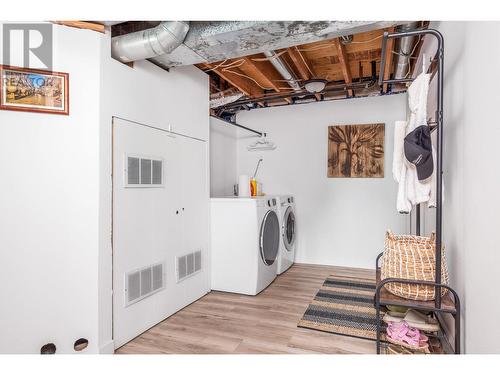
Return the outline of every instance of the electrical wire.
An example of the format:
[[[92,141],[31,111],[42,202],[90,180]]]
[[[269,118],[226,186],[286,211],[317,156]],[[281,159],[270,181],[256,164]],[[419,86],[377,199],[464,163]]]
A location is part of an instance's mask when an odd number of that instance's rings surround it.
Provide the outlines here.
[[[228,59],[225,59],[225,60],[221,62],[221,63],[214,67],[207,70],[204,71],[207,72],[215,70],[220,67],[226,63]]]
[[[383,35],[379,35],[379,36],[373,38],[365,41],[352,41],[348,44],[362,44],[369,43],[373,41],[377,40],[383,37]]]
[[[398,56],[407,57],[410,59],[416,59],[419,57],[415,57],[411,56],[401,53],[394,51],[392,51],[393,54]]]
[[[315,76],[315,75],[312,71],[308,64],[307,63],[304,57],[297,47],[294,48],[298,51],[297,52],[301,58],[304,64],[310,73],[312,78],[313,77]]]
[[[408,56],[409,56],[410,59],[411,57],[415,51],[420,42],[422,38],[420,34],[418,40],[415,44],[412,50]],[[411,64],[408,64],[408,70],[405,76],[405,79],[408,78],[409,75],[411,71]]]
[[[204,71],[205,72],[213,71],[220,68],[225,68],[236,67],[240,66],[244,63],[244,59],[239,59],[232,62],[226,65],[224,65],[227,61],[228,59],[223,60],[221,63],[214,67]]]
[[[330,43],[328,44],[323,44],[306,48],[297,48],[298,51],[306,51],[304,52],[310,51],[314,51],[326,48],[335,48],[333,47],[335,46]],[[352,41],[348,44],[364,44],[372,42],[379,39],[383,37],[383,35],[379,35],[379,36],[363,41]]]
[[[226,68],[227,69],[223,69],[224,72],[231,73],[248,79],[252,81],[263,90],[274,90],[276,91],[274,87],[270,88],[262,86],[260,83],[253,78],[249,76],[242,73],[237,72]],[[293,88],[289,87],[277,87],[278,90],[293,90]]]
[[[320,50],[326,48],[333,48],[335,47],[331,44],[321,44],[323,45],[319,45],[307,48],[297,48],[298,51],[303,52],[313,51]]]
[[[269,88],[262,85],[253,78],[245,74],[230,69],[241,67],[245,62],[244,58],[237,60],[225,65],[228,59],[226,59],[214,67],[205,71],[206,72],[212,71],[221,68],[223,72],[231,73],[250,80],[263,90],[295,90],[291,87],[285,87]],[[311,68],[310,68],[301,52],[304,51],[314,51],[326,48],[331,48],[335,47],[331,43],[314,46],[309,48],[298,48],[296,45],[295,48],[312,77],[315,76]],[[251,58],[252,61],[268,61],[278,57],[287,52],[284,50],[271,57],[259,58]],[[383,37],[383,34],[365,41],[351,41],[350,44],[364,44],[372,42]],[[410,58],[415,59],[411,57],[420,41],[421,37],[419,35],[419,39],[415,45],[415,46],[410,54]],[[406,78],[410,72],[410,67],[405,77]],[[403,55],[394,51],[393,51],[394,54]],[[284,81],[288,82],[288,80],[275,80],[278,81]],[[326,78],[328,81],[328,74]]]

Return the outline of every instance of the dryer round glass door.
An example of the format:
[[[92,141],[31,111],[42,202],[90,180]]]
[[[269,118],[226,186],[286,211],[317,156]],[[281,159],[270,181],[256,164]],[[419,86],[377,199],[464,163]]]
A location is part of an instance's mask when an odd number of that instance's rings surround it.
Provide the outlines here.
[[[275,211],[269,210],[265,215],[262,221],[260,233],[260,249],[261,257],[264,263],[269,266],[273,264],[276,260],[279,249],[279,238],[280,234],[279,221],[278,217]]]
[[[292,251],[296,236],[295,227],[295,216],[292,207],[288,207],[283,218],[283,225],[282,232],[283,242],[287,251]]]

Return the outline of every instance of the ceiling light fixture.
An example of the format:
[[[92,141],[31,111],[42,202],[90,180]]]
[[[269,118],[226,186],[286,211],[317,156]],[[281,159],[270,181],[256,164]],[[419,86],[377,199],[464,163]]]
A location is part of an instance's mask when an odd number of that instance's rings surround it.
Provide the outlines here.
[[[304,82],[304,86],[307,91],[311,93],[317,93],[322,92],[325,88],[328,81],[323,79],[312,79]]]

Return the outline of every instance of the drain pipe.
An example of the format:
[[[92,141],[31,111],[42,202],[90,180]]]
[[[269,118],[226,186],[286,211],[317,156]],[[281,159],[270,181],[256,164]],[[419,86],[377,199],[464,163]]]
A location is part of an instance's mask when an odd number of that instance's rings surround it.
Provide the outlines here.
[[[189,30],[189,22],[177,21],[163,21],[156,27],[112,38],[111,47],[112,56],[116,59],[122,62],[129,62],[147,59],[170,53],[175,49],[182,44]]]
[[[295,79],[291,72],[288,69],[280,57],[273,51],[265,51],[264,53],[265,55],[280,74],[288,83],[295,91],[302,91],[302,89]]]
[[[402,79],[406,77],[409,71],[410,59],[410,55],[412,52],[414,45],[415,37],[413,36],[406,37],[400,38],[400,42],[398,52],[398,56],[394,75],[394,79]],[[399,31],[405,32],[417,29],[419,26],[419,22],[411,22],[400,27]]]

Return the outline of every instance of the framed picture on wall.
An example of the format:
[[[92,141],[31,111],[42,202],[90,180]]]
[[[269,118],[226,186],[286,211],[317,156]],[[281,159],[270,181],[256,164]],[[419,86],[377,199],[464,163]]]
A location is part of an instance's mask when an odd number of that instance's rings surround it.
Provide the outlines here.
[[[328,131],[328,177],[337,178],[384,178],[384,146],[385,124],[381,123],[376,124],[344,125],[329,126]]]
[[[11,110],[37,112],[67,115],[69,114],[69,74],[65,73],[0,65],[0,109],[5,110]]]

